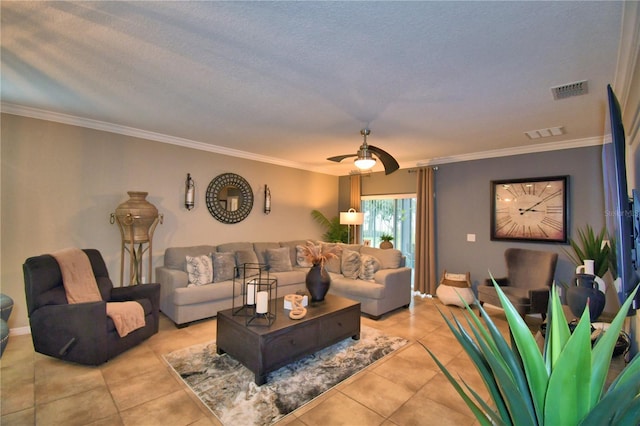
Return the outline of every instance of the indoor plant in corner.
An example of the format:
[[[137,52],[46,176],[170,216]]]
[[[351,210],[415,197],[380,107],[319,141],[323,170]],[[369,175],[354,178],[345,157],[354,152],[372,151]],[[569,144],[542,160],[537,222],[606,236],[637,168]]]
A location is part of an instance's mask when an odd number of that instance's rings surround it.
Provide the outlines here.
[[[326,231],[323,235],[323,239],[328,242],[340,242],[347,243],[348,237],[348,230],[346,225],[341,225],[340,222],[339,216],[336,216],[331,219],[327,218],[322,212],[314,209],[311,213],[314,220],[326,229]]]
[[[605,392],[604,388],[613,350],[630,304],[639,288],[634,290],[622,307],[609,327],[592,346],[588,305],[574,331],[570,333],[555,285],[551,291],[547,330],[543,354],[527,325],[494,281],[510,327],[513,344],[509,345],[481,306],[480,310],[485,326],[467,304],[466,318],[470,333],[457,318],[450,320],[441,312],[451,331],[473,361],[489,392],[491,400],[488,404],[462,380],[462,386],[429,349],[424,346],[482,425],[549,425],[637,425],[640,421],[640,355],[636,355]]]

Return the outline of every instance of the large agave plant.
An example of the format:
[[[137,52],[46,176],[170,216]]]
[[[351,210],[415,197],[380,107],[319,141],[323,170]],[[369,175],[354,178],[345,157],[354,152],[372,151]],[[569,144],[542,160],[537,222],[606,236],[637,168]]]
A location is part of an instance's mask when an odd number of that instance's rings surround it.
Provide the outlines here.
[[[624,304],[606,332],[602,334],[592,347],[588,305],[575,330],[570,332],[561,304],[556,287],[552,288],[544,350],[540,350],[536,341],[528,327],[501,290],[494,282],[510,327],[513,344],[509,345],[485,311],[480,307],[485,326],[468,305],[465,317],[469,331],[454,316],[451,321],[441,312],[453,334],[475,364],[489,392],[492,403],[487,403],[463,381],[459,383],[429,349],[424,346],[482,425],[552,426],[595,425],[640,425],[640,356],[635,356],[605,392],[604,388],[614,348],[624,321],[625,316],[638,287]]]

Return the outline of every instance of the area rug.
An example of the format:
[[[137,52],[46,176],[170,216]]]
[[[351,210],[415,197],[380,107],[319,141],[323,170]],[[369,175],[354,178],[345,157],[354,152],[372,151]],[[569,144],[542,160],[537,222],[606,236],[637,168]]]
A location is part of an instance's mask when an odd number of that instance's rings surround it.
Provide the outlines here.
[[[253,373],[229,355],[217,355],[215,342],[204,343],[176,351],[163,356],[169,365],[175,370],[190,388],[224,425],[246,425],[267,426],[276,422],[364,368],[405,345],[408,340],[398,337],[390,337],[371,327],[361,326],[361,338],[357,341],[349,338],[271,373],[267,377],[267,383],[261,386],[255,385]]]

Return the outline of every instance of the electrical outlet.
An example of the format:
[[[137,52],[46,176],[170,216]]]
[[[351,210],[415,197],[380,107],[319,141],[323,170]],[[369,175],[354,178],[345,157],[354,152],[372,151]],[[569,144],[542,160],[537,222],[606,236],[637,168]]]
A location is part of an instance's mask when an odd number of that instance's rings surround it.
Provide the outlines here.
[[[476,240],[476,234],[467,234],[467,242],[475,242]]]

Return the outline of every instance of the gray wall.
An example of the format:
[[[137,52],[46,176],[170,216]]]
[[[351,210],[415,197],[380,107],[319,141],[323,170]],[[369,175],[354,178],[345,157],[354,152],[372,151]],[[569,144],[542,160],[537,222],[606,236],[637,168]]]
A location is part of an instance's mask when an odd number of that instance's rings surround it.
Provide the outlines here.
[[[576,229],[589,224],[597,230],[604,226],[604,216],[601,159],[601,146],[595,146],[548,152],[461,162],[439,165],[435,174],[436,206],[437,261],[438,277],[443,269],[453,272],[471,272],[472,282],[480,282],[489,276],[488,271],[498,277],[505,273],[503,253],[507,247],[519,247],[555,251],[561,254],[556,276],[558,280],[569,281],[575,269],[562,250],[567,245],[551,244],[503,242],[490,241],[490,180],[526,178],[561,175],[569,175],[569,209],[570,237],[576,235]],[[362,177],[362,195],[402,193],[416,193],[416,174],[401,169],[388,177],[381,172]],[[340,177],[340,209],[348,209],[349,177]],[[467,234],[476,234],[476,242],[467,242]]]
[[[496,277],[504,276],[505,270],[503,255],[505,248],[514,247],[556,251],[560,254],[555,280],[569,282],[574,272],[574,267],[560,248],[569,245],[490,241],[490,181],[515,178],[529,178],[560,175],[569,175],[569,211],[570,237],[574,237],[577,229],[589,224],[599,231],[604,225],[604,209],[601,158],[601,146],[590,147],[440,165],[436,174],[437,263],[439,272],[443,269],[454,272],[470,271],[473,282],[480,282],[488,276],[488,270]],[[476,234],[476,242],[467,242],[467,234]]]

